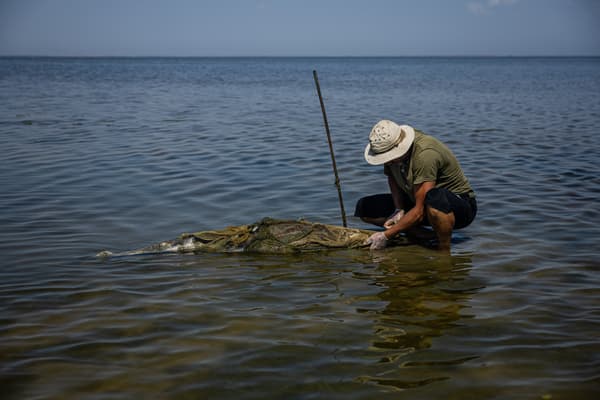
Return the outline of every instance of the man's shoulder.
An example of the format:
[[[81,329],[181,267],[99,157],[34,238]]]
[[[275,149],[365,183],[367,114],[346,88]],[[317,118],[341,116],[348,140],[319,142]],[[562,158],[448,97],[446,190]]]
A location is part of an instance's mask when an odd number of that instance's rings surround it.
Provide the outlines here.
[[[416,130],[414,146],[415,145],[415,153],[424,153],[430,156],[435,156],[435,154],[443,157],[449,150],[445,144],[441,141],[433,136],[427,134],[420,131],[418,135]]]
[[[437,150],[433,148],[423,148],[414,154],[413,161],[413,168],[422,168],[426,166],[433,165],[438,165],[442,162],[443,158],[442,154]]]
[[[439,154],[441,142],[432,136],[425,134],[424,132],[415,130],[414,153],[416,157],[427,157],[425,158],[435,157]]]
[[[425,148],[434,147],[439,145],[443,143],[438,139],[420,130],[415,129],[415,144],[421,146],[419,147]]]

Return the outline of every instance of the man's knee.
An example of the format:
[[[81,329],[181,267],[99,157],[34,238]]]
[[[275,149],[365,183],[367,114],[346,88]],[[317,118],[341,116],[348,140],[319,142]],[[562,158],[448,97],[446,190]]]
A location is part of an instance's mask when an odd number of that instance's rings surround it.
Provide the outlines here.
[[[364,218],[386,218],[394,212],[395,208],[391,194],[379,194],[375,195],[367,196],[358,200],[356,204],[354,216],[359,217],[366,222]]]
[[[435,228],[441,225],[439,224],[454,226],[455,222],[455,214],[451,211],[447,213],[443,211],[437,209],[430,206],[428,206],[425,208],[427,217],[431,224]]]
[[[425,197],[425,204],[426,210],[432,209],[448,214],[453,210],[448,200],[447,195],[447,190],[440,188],[433,188],[428,191]]]
[[[453,212],[452,207],[448,198],[448,192],[446,189],[434,188],[427,192],[425,199],[425,213],[434,230],[439,234],[450,234],[455,224],[455,216]]]

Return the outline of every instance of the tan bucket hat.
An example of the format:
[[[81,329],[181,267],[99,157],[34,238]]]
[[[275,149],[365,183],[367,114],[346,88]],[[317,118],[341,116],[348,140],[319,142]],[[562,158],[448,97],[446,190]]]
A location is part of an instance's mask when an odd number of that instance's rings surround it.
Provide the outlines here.
[[[373,165],[380,165],[400,157],[404,155],[408,151],[414,140],[415,133],[413,127],[406,125],[399,125],[389,120],[381,120],[372,129],[369,136],[369,142],[365,149],[364,155],[367,162]]]

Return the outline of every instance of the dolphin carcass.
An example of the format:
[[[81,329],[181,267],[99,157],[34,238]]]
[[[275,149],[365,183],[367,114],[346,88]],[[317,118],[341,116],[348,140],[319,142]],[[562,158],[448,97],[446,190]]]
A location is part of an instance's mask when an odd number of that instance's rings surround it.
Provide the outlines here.
[[[367,240],[375,231],[308,222],[303,220],[281,220],[266,218],[254,224],[228,227],[222,230],[185,233],[175,239],[154,244],[140,249],[118,253],[103,251],[96,255],[102,257],[152,254],[161,253],[227,252],[246,252],[284,254],[331,249],[349,249],[368,248]],[[408,243],[408,239],[402,238],[392,240],[390,244],[395,245]]]

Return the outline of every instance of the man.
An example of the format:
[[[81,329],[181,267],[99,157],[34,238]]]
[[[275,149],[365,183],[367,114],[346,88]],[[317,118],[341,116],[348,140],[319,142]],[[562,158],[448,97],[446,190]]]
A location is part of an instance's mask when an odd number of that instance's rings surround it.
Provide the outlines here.
[[[388,240],[401,232],[414,233],[424,225],[430,225],[438,238],[440,250],[449,252],[452,230],[468,226],[474,220],[477,210],[475,195],[455,156],[442,142],[407,125],[400,125],[388,120],[381,120],[374,126],[369,136],[369,143],[366,147],[364,155],[367,162],[373,165],[384,165],[384,172],[387,176],[391,193],[364,197],[357,202],[355,214],[364,221],[385,227],[385,231],[375,233],[367,241],[373,250],[385,248]]]

